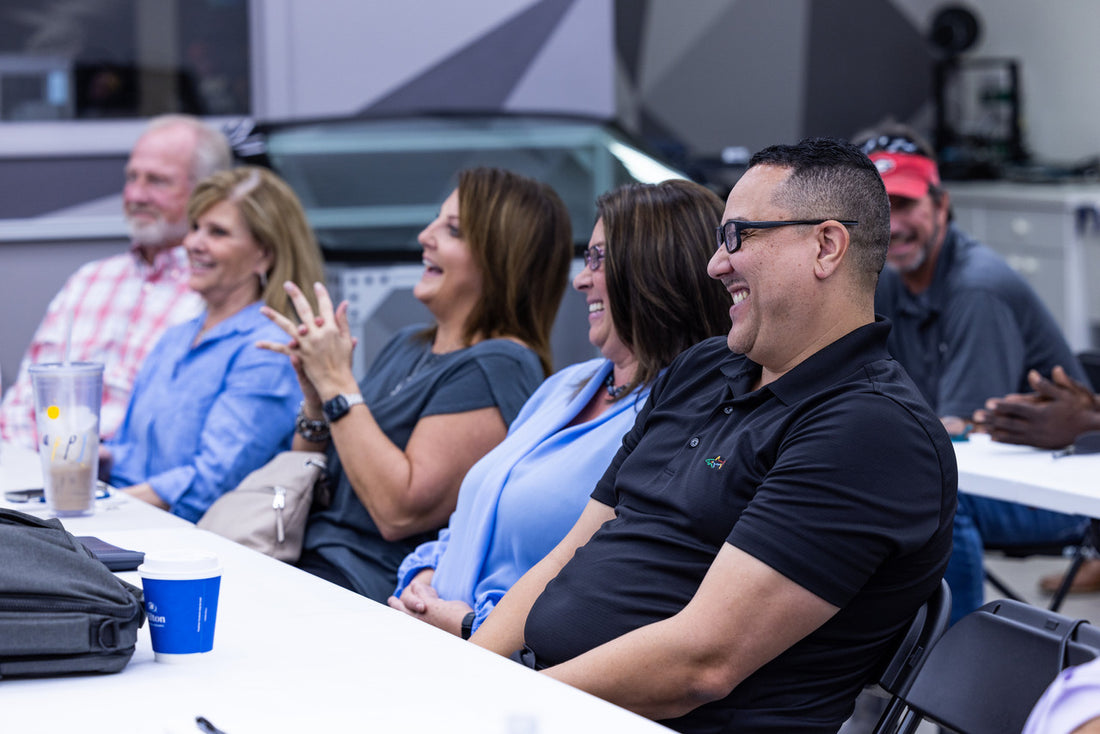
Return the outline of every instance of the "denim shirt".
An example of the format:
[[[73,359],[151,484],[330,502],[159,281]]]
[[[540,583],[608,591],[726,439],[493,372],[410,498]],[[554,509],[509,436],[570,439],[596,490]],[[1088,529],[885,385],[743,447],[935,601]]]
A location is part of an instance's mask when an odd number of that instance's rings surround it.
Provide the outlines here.
[[[196,346],[192,347],[206,314],[168,330],[147,357],[138,375],[123,422],[116,436],[107,444],[113,456],[111,485],[125,486],[147,482],[170,507],[171,512],[195,523],[218,497],[235,487],[247,474],[269,461],[277,452],[290,448],[297,406],[303,397],[291,364],[285,356],[255,347],[257,340],[285,341],[286,335],[258,311],[262,303],[256,302],[212,328]]]

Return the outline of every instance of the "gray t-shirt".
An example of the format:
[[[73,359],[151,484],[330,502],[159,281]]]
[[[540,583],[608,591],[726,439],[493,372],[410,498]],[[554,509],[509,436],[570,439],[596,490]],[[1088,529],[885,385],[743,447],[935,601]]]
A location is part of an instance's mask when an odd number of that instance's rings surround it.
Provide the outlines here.
[[[1054,365],[1062,365],[1070,376],[1083,381],[1085,374],[1052,315],[1026,281],[995,253],[950,225],[937,262],[932,283],[926,292],[916,295],[909,293],[897,273],[886,268],[880,276],[875,302],[876,312],[893,322],[888,344],[891,354],[901,363],[938,415],[967,418],[989,398],[1016,392],[1031,392],[1026,376],[1031,368],[1048,377]]]
[[[492,339],[446,354],[431,354],[429,342],[417,337],[423,325],[404,328],[384,347],[359,386],[376,422],[389,439],[403,450],[418,420],[428,416],[463,412],[497,406],[506,424],[510,424],[543,378],[540,362],[533,350],[506,339]],[[349,483],[333,445],[329,447],[328,475],[333,492],[329,507],[312,513],[306,531],[303,550],[314,551],[339,569],[351,582],[358,593],[384,603],[396,584],[396,572],[402,560],[419,544],[435,538],[439,528],[395,542],[386,541]]]

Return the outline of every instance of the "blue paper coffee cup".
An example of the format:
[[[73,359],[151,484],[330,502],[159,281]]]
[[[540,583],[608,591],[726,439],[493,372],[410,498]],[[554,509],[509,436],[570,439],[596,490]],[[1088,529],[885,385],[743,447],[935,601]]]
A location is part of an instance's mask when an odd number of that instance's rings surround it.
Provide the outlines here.
[[[217,607],[222,567],[214,554],[201,551],[180,550],[148,553],[138,571],[142,579],[146,614],[156,660],[160,662],[180,662],[211,651],[213,646]]]

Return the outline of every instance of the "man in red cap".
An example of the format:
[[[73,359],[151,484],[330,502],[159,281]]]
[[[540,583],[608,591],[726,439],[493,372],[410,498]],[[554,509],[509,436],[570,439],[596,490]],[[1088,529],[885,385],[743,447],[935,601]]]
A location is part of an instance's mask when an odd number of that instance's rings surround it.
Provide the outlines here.
[[[879,169],[891,203],[891,238],[885,267],[876,290],[876,311],[893,322],[888,345],[953,436],[964,439],[971,426],[968,418],[990,398],[1029,391],[1028,374],[1033,370],[1048,376],[1060,364],[1071,377],[1084,381],[1086,376],[1053,317],[1031,287],[994,252],[961,232],[951,222],[949,193],[942,187],[932,148],[907,126],[892,124],[854,139]],[[953,553],[945,576],[953,591],[953,620],[980,606],[983,600],[983,543],[1000,546],[1079,542],[1088,521],[1083,518],[970,495],[960,486]]]

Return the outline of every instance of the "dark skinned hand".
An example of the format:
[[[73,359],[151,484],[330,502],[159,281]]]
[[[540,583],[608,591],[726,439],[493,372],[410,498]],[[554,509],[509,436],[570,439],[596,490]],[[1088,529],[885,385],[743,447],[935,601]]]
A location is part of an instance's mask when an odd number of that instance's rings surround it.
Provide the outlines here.
[[[984,410],[975,411],[973,418],[977,430],[990,434],[993,440],[1006,443],[1030,445],[1048,449],[1058,449],[1070,445],[1082,433],[1100,428],[1100,402],[1089,387],[1069,377],[1061,366],[1053,368],[1051,379],[1044,378],[1034,369],[1028,374],[1028,382],[1036,392],[1029,394],[1014,394],[988,400]]]

